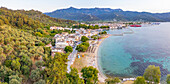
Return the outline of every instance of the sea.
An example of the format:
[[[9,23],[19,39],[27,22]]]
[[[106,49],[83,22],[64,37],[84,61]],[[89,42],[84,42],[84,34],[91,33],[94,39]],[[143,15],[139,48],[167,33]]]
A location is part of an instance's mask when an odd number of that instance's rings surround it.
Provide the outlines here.
[[[159,66],[161,71],[161,80],[165,80],[167,74],[170,74],[170,23],[166,22],[168,23],[162,23],[159,25],[144,25],[141,27],[131,27],[123,29],[115,30],[111,30],[107,31],[109,34],[114,35],[107,38],[103,41],[99,47],[98,54],[98,60],[99,68],[102,72],[104,74],[111,77],[119,77],[126,78],[141,76],[143,75],[146,68],[150,65],[152,65]]]

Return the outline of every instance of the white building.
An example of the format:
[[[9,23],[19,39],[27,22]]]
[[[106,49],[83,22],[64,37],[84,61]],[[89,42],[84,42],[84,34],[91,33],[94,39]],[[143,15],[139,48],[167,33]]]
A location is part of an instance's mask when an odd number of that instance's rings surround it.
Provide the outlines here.
[[[59,30],[64,30],[64,28],[63,27],[59,27],[53,26],[49,28],[52,30],[56,30],[54,29]]]
[[[56,48],[63,48],[63,49],[67,46],[69,46],[69,44],[65,42],[56,42],[55,44]]]

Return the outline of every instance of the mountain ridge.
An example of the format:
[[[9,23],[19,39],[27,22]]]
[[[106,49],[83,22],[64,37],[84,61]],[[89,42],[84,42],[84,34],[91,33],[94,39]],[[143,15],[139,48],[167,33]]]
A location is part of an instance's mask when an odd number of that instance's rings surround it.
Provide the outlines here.
[[[77,8],[72,7],[64,9],[59,9],[52,12],[43,13],[45,14],[52,17],[56,18],[72,20],[79,21],[143,21],[160,22],[166,22],[170,21],[170,12],[162,13],[157,13],[145,12],[129,11],[124,11],[121,9],[102,8]]]

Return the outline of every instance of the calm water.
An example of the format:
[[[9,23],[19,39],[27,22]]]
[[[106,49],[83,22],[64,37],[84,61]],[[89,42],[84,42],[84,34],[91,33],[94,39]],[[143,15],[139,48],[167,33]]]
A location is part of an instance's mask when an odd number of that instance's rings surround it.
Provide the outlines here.
[[[98,53],[99,57],[98,61],[100,65],[100,68],[104,74],[106,74],[110,76],[127,77],[135,77],[143,74],[148,65],[153,65],[160,66],[163,80],[167,74],[170,73],[170,23],[162,23],[162,24],[154,26],[143,27],[139,28],[130,28],[135,32],[132,34],[126,34],[123,36],[112,36],[104,40],[102,44],[100,45]],[[126,29],[123,30],[111,31],[108,32],[112,34],[115,33],[122,33],[128,31],[130,31]]]

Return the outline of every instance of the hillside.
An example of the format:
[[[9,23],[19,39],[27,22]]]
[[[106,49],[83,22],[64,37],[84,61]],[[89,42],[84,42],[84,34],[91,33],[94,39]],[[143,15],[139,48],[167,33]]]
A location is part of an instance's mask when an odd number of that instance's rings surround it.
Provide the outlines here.
[[[68,26],[73,23],[75,23],[75,21],[56,19],[45,15],[40,12],[31,10],[32,11],[16,10],[12,10],[5,8],[0,8],[0,84],[50,84],[54,83],[55,84],[59,83],[66,84],[78,84],[78,83],[82,84],[84,81],[80,78],[76,69],[71,70],[72,73],[67,73],[67,66],[66,62],[68,61],[67,59],[69,54],[60,53],[56,53],[54,57],[51,56],[51,49],[50,47],[46,47],[44,46],[48,44],[55,41],[52,38],[54,34],[64,32],[55,30],[53,31],[49,29],[50,25],[59,25]],[[43,66],[46,69],[42,69]]]
[[[19,10],[12,10],[2,7],[0,9],[0,25],[5,24],[21,28],[23,27],[29,29],[35,29],[40,27],[43,28],[45,26],[50,25],[54,26],[54,25],[58,26],[56,25],[63,26],[68,26],[74,23],[76,23],[75,21],[67,20],[53,18],[46,15],[38,11],[30,10],[31,11]]]
[[[21,30],[26,31],[33,35],[41,37],[53,37],[55,34],[65,32],[69,32],[69,33],[72,31],[62,31],[50,30],[50,26],[72,26],[73,23],[77,23],[75,21],[59,19],[53,18],[42,13],[38,11],[32,10],[28,11],[22,10],[12,10],[2,7],[0,9],[0,26],[5,24],[11,26],[13,27],[11,28],[23,29]]]
[[[128,11],[123,11],[122,9],[118,9],[102,8],[83,8],[79,9],[71,7],[70,8],[57,10],[52,12],[47,13],[43,13],[45,14],[52,17],[57,18],[72,20],[83,21],[142,21],[140,20],[145,21],[151,21],[156,22],[161,21],[165,22],[170,21],[170,13],[154,13],[144,12]]]

